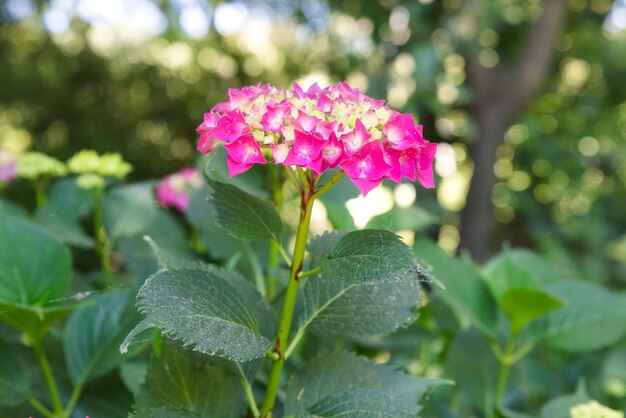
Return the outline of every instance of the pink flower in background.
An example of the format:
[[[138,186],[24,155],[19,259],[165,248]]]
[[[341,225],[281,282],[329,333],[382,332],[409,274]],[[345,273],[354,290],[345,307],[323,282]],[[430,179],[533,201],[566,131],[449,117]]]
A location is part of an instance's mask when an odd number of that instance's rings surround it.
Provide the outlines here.
[[[9,183],[15,178],[16,174],[17,165],[17,161],[12,155],[7,153],[0,150],[0,183]]]
[[[188,207],[190,195],[193,191],[201,188],[203,184],[202,178],[196,169],[192,167],[188,167],[167,176],[158,183],[155,189],[156,200],[162,205],[166,207],[173,207],[184,213]]]
[[[205,115],[203,123],[196,129],[199,134],[198,150],[209,154],[221,140],[228,153],[227,161],[231,177],[243,172],[255,165],[268,163],[264,156],[273,156],[273,163],[310,169],[318,175],[328,169],[339,167],[365,195],[385,178],[400,183],[403,178],[420,182],[424,187],[433,188],[434,184],[432,165],[437,146],[423,138],[421,125],[417,125],[411,114],[401,114],[387,107],[383,100],[374,100],[343,82],[322,89],[315,83],[305,91],[296,83],[291,90],[261,84],[228,91],[229,100],[217,105]]]

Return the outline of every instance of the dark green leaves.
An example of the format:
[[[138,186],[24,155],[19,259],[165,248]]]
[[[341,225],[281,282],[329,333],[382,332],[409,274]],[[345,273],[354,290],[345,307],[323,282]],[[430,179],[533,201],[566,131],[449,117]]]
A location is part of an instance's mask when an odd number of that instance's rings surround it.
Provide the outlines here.
[[[380,391],[361,389],[351,389],[332,394],[324,398],[306,410],[300,409],[296,415],[296,418],[394,418],[410,418],[416,415],[404,409],[401,404],[388,394]]]
[[[592,283],[580,281],[564,281],[551,284],[546,287],[549,292],[565,302],[562,307],[535,321],[528,329],[528,340],[533,343],[544,341],[553,347],[569,351],[582,351],[598,349],[613,343],[626,334],[626,299],[624,294],[611,293],[600,286]]]
[[[219,271],[211,272],[196,270],[176,270],[172,271],[161,271],[151,276],[139,290],[137,306],[146,317],[128,336],[122,346],[122,352],[138,333],[149,327],[155,327],[160,329],[171,338],[182,341],[186,345],[191,345],[195,350],[212,355],[217,355],[238,361],[246,361],[265,356],[271,345],[270,341],[259,333],[260,329],[259,321],[245,302],[244,296],[223,277],[218,276]]]
[[[317,356],[310,361],[290,378],[286,395],[286,415],[295,413],[298,408],[309,410],[332,411],[331,407],[344,408],[349,411],[350,398],[361,398],[364,392],[355,392],[352,397],[348,394],[336,395],[340,392],[352,389],[362,389],[384,393],[386,401],[379,397],[377,401],[382,402],[393,400],[394,408],[408,411],[414,416],[419,409],[418,401],[432,388],[448,382],[440,380],[415,377],[401,373],[388,366],[375,364],[365,358],[342,352],[335,352]],[[332,395],[331,399],[317,403]],[[320,415],[325,417],[335,415]]]
[[[226,369],[221,367],[212,359],[179,350],[166,345],[161,357],[154,359],[148,371],[145,382],[140,391],[134,407],[136,418],[160,417],[165,418],[196,417],[207,417],[234,418],[241,417],[246,409],[245,396],[240,384],[238,376]]]
[[[351,284],[384,283],[397,282],[405,278],[408,272],[416,269],[416,261],[414,255],[398,236],[391,232],[383,230],[360,230],[346,234],[336,242],[328,258],[321,261],[320,265],[323,276],[330,280],[347,285]]]
[[[138,316],[132,303],[134,293],[127,289],[123,290],[119,289],[96,296],[91,304],[87,304],[74,312],[68,320],[63,337],[63,343],[66,363],[69,374],[74,384],[82,384],[117,367],[124,359],[118,349],[122,341],[138,320]]]
[[[69,250],[42,228],[27,221],[0,214],[0,318],[15,328],[33,335],[40,333],[53,321],[67,314],[67,309],[55,306],[67,293],[71,274],[71,262]]]
[[[210,180],[209,185],[213,189],[211,202],[216,212],[216,223],[223,228],[232,236],[236,238],[249,240],[262,239],[273,239],[278,241],[282,228],[282,223],[279,215],[275,208],[269,203],[245,192],[235,186]]]
[[[18,361],[13,355],[7,346],[0,340],[0,405],[10,406],[17,405],[24,401],[30,392],[28,381],[26,376]]]

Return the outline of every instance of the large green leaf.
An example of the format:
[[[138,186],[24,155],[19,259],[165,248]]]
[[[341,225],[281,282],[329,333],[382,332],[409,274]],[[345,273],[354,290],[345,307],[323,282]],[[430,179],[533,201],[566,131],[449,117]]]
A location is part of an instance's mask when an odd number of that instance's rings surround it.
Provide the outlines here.
[[[63,336],[63,343],[66,365],[70,377],[74,384],[83,384],[116,368],[124,359],[118,348],[122,341],[139,319],[132,302],[134,293],[131,289],[117,289],[94,297],[91,304],[86,304],[75,311],[69,318]]]
[[[260,239],[273,239],[278,241],[282,228],[282,223],[279,215],[275,208],[268,202],[258,198],[232,185],[209,180],[209,184],[212,189],[211,201],[216,213],[216,223],[231,235],[236,238],[249,240]]]
[[[532,321],[541,316],[560,307],[563,303],[553,296],[541,290],[533,289],[510,289],[502,295],[499,302],[502,310],[510,321],[512,331],[518,333]]]
[[[59,301],[67,294],[71,276],[71,260],[69,250],[41,227],[26,220],[0,214],[0,318],[15,328],[33,335],[39,334],[52,323],[66,315],[71,308],[57,306]]]
[[[615,342],[626,334],[626,296],[609,291],[597,284],[581,281],[562,281],[547,285],[546,290],[563,301],[564,306],[538,319],[529,326],[527,338],[531,343],[545,342],[552,347],[568,351],[583,351],[599,349]]]
[[[441,380],[416,377],[399,372],[387,365],[378,365],[365,358],[344,352],[334,352],[319,355],[308,361],[303,368],[296,372],[289,380],[287,389],[285,410],[287,415],[296,413],[297,408],[308,409],[327,397],[341,391],[353,389],[365,389],[383,392],[395,400],[400,407],[415,415],[419,409],[418,401],[433,387],[450,382]]]
[[[139,291],[137,306],[146,317],[127,337],[120,350],[124,351],[137,334],[150,327],[160,328],[167,336],[192,346],[195,350],[208,354],[217,355],[237,361],[247,361],[265,356],[271,345],[270,341],[259,333],[260,327],[258,320],[246,302],[246,298],[225,278],[218,276],[219,272],[211,272],[200,270],[183,269],[157,272],[148,279]]]
[[[421,289],[414,273],[411,269],[402,280],[394,283],[354,284],[342,284],[327,279],[319,274],[308,279],[304,285],[302,308],[298,315],[299,328],[298,333],[303,333],[307,328],[319,332],[354,336],[375,335],[385,335],[414,320],[419,306]],[[341,234],[327,232],[312,239],[307,247],[311,257],[311,267],[316,266],[320,260],[325,258],[340,238]]]
[[[327,259],[321,260],[320,266],[323,276],[330,280],[347,285],[353,284],[384,283],[397,282],[404,279],[411,270],[417,278],[416,268],[417,262],[409,247],[401,241],[400,237],[389,231],[381,230],[360,230],[348,233],[337,241]]]
[[[18,405],[24,401],[30,393],[29,383],[25,374],[20,364],[11,352],[8,346],[0,340],[0,405],[9,406],[13,406]]]
[[[424,209],[418,206],[411,206],[407,208],[396,207],[388,212],[374,217],[367,223],[367,228],[384,229],[389,229],[395,231],[408,230],[417,231],[421,231],[434,224],[438,221],[437,217],[433,215]]]
[[[458,317],[462,319],[468,319],[487,335],[494,336],[496,327],[497,311],[495,302],[483,280],[478,275],[472,266],[458,258],[451,257],[433,243],[425,240],[419,240],[414,245],[414,250],[417,258],[426,262],[433,274],[445,284],[447,290],[441,291],[435,290],[436,294],[447,304],[452,307]]]
[[[329,395],[307,409],[299,409],[295,418],[408,418],[415,417],[415,413],[407,411],[403,406],[387,393],[374,390],[356,389],[342,391]]]
[[[161,357],[154,358],[147,374],[145,382],[140,391],[134,407],[137,418],[152,417],[173,417],[234,418],[241,417],[245,411],[246,407],[245,395],[239,381],[239,376],[220,366],[209,358],[192,353],[182,351],[166,345]]]
[[[509,256],[507,251],[506,251],[492,259],[484,268],[484,274],[485,280],[494,297],[499,301],[506,292],[512,289],[531,289],[540,290],[540,285],[538,279],[531,273],[514,262]]]
[[[111,240],[115,241],[120,237],[136,235],[144,232],[157,215],[158,209],[155,202],[153,194],[153,185],[150,183],[137,183],[118,187],[105,194],[103,205],[104,207],[104,224]]]
[[[37,210],[35,218],[39,224],[43,225],[47,229],[58,239],[67,244],[84,248],[91,248],[94,244],[94,240],[83,229],[80,222],[92,209],[92,198],[91,191],[77,186],[75,178],[65,178],[55,182],[48,190],[46,204]]]

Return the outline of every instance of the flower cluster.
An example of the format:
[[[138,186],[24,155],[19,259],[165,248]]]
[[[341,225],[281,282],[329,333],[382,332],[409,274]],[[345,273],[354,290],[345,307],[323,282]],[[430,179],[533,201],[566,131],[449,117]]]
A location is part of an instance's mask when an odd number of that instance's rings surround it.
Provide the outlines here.
[[[0,149],[0,184],[5,183],[10,183],[14,179],[16,175],[17,163],[16,159],[11,154],[4,152]]]
[[[67,173],[67,167],[60,161],[43,153],[37,152],[27,152],[19,156],[16,169],[17,177],[34,180],[44,177],[64,177]]]
[[[365,195],[385,178],[400,183],[401,179],[418,180],[426,188],[434,187],[432,164],[437,147],[423,138],[421,125],[416,125],[411,115],[399,113],[387,107],[382,100],[374,100],[343,82],[323,89],[314,83],[306,92],[295,83],[293,89],[280,89],[270,85],[245,87],[240,90],[229,89],[229,100],[217,105],[204,116],[204,122],[196,129],[199,134],[198,151],[210,153],[221,140],[228,154],[227,163],[231,176],[244,172],[254,164],[267,164],[266,156],[271,156],[275,164],[300,167],[311,170],[317,175],[328,169],[340,167]]]
[[[158,183],[155,189],[155,195],[158,202],[162,205],[168,207],[173,207],[184,213],[189,205],[190,193],[194,190],[200,189],[203,184],[202,178],[195,168],[189,167],[167,176]]]
[[[622,412],[611,409],[600,404],[596,401],[590,401],[589,403],[576,405],[570,409],[571,418],[624,418],[624,413]]]

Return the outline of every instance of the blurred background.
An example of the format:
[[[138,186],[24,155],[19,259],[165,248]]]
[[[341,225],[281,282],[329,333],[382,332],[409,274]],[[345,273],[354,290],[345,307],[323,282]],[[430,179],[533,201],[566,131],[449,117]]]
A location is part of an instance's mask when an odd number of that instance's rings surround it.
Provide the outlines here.
[[[261,81],[288,88],[295,80],[305,86],[317,81],[322,86],[344,80],[373,97],[386,99],[392,108],[417,116],[427,138],[440,144],[436,164],[436,191],[386,187],[372,193],[361,225],[387,205],[418,206],[434,220],[426,230],[449,254],[467,251],[479,262],[508,244],[536,248],[570,274],[614,286],[626,285],[626,1],[602,0],[377,0],[221,1],[179,0],[6,0],[0,3],[0,149],[15,154],[35,149],[64,160],[82,148],[120,152],[134,167],[131,179],[159,178],[197,159],[195,130],[205,111],[226,98],[226,90]],[[20,197],[18,181],[3,192]]]

